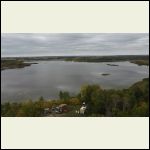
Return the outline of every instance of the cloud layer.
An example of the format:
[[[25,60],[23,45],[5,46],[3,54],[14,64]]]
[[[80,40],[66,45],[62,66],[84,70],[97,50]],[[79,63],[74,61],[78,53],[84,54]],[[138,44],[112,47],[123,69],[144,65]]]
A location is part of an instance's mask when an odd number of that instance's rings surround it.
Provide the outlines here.
[[[145,33],[60,33],[62,34],[56,33],[42,33],[44,34],[38,33],[20,33],[16,34],[12,33],[6,33],[1,35],[2,46],[1,47],[1,53],[2,57],[25,56],[60,56],[83,55],[142,55],[149,54],[149,34]]]

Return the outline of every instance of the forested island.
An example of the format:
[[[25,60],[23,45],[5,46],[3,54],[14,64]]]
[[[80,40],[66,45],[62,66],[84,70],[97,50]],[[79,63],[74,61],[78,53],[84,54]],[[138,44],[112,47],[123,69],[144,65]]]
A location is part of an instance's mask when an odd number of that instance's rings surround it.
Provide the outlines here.
[[[55,106],[62,104],[67,104],[69,108],[69,111],[60,115],[55,115],[57,116],[72,117],[77,117],[81,116],[80,114],[76,113],[76,110],[78,110],[82,104],[84,102],[87,106],[84,116],[91,117],[93,116],[98,117],[98,116],[105,117],[140,117],[148,117],[149,115],[149,78],[146,78],[136,83],[130,87],[126,89],[121,90],[117,90],[111,89],[107,90],[102,88],[98,85],[87,85],[83,86],[78,94],[74,96],[71,96],[68,92],[64,91],[60,91],[59,96],[60,98],[56,100],[46,100],[42,97],[37,101],[28,100],[24,102],[16,102],[12,103],[8,102],[3,104],[1,104],[1,116],[6,117],[38,117],[45,116],[44,112],[45,108],[52,108]],[[49,116],[54,116],[50,114],[49,114]]]
[[[22,60],[14,59],[7,59],[9,60],[2,59],[1,62],[1,70],[9,69],[22,68],[27,67],[25,66],[29,66],[34,63],[26,63]]]

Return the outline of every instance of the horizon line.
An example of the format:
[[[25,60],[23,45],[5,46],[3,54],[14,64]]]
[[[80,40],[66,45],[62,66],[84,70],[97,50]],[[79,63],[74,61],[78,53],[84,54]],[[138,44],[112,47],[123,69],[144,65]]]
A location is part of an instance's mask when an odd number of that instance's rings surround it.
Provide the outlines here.
[[[19,58],[20,57],[20,58],[25,57],[97,57],[95,56],[100,57],[106,56],[104,57],[111,56],[149,56],[149,54],[134,54],[126,55],[122,55],[118,54],[120,55],[51,55],[47,56],[45,55],[41,56],[43,55],[40,56],[1,56],[1,58],[17,58],[15,57]]]

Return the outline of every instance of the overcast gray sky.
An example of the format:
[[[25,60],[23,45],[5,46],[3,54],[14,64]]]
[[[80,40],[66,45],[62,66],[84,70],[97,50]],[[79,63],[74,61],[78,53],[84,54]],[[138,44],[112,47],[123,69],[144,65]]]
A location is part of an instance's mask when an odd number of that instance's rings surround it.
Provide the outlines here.
[[[18,34],[10,33],[1,34],[1,42],[2,40],[1,53],[2,57],[25,56],[62,56],[67,55],[65,56],[72,55],[138,55],[149,54],[149,34],[147,33],[42,33],[44,34],[38,33],[16,33]]]

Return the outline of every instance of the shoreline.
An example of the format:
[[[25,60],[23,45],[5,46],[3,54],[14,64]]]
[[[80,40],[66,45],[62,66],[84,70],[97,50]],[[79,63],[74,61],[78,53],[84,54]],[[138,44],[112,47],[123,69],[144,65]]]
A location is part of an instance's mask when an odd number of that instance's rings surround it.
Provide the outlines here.
[[[1,71],[8,69],[25,68],[23,67],[31,66],[33,64],[38,64],[37,62],[35,63],[30,63],[30,61],[58,61],[75,62],[79,62],[96,63],[107,62],[109,66],[119,66],[115,64],[112,63],[114,62],[129,61],[131,63],[138,64],[136,65],[143,66],[141,65],[149,66],[149,55],[124,55],[122,56],[52,56],[34,57],[5,57],[1,58]]]

